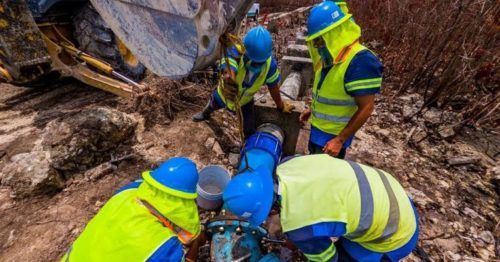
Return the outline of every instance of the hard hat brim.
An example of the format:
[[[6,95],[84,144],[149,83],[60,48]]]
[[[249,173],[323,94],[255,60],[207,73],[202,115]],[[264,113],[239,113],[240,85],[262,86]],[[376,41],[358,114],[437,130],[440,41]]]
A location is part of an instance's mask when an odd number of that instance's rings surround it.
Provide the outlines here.
[[[191,193],[185,192],[178,190],[173,189],[162,184],[156,180],[151,176],[150,172],[143,172],[142,176],[145,182],[146,182],[157,189],[169,194],[175,196],[186,199],[194,199],[197,197],[197,193]]]
[[[320,36],[324,34],[332,29],[349,20],[352,16],[352,14],[346,14],[345,16],[338,21],[313,34],[309,36],[306,36],[305,40],[307,41],[311,41]]]

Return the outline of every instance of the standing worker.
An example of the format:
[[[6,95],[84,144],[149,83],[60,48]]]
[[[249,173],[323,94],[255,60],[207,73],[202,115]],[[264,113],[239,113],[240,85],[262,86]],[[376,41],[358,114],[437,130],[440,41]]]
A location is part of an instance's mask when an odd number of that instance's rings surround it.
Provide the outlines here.
[[[311,118],[311,129],[309,145],[310,154],[326,153],[337,158],[344,158],[347,148],[351,145],[355,132],[364,125],[374,109],[375,94],[380,93],[382,78],[383,67],[376,55],[359,43],[361,28],[351,19],[352,15],[346,14],[333,1],[326,1],[317,5],[311,10],[307,24],[308,31],[306,40],[313,62],[315,74],[312,105],[301,114],[300,121],[304,122]]]
[[[290,241],[294,243],[310,261],[397,261],[409,255],[416,246],[418,238],[418,217],[414,205],[396,179],[384,171],[356,163],[331,157],[325,154],[296,157],[281,164],[275,169],[278,179],[277,192],[273,193],[273,180],[271,175],[258,169],[238,175],[232,179],[225,189],[223,196],[225,204],[232,213],[247,219],[253,225],[260,225],[268,216],[273,205],[279,206],[281,227]],[[337,237],[338,241],[334,243],[331,237]]]
[[[177,157],[170,159],[162,164],[154,171],[147,171],[142,174],[143,179],[132,183],[122,188],[110,199],[90,222],[68,250],[61,261],[184,261],[183,245],[193,245],[191,252],[197,252],[197,240],[200,233],[200,224],[197,206],[194,200],[197,196],[196,187],[198,176],[196,165],[190,159]]]
[[[266,85],[279,111],[289,113],[294,109],[293,105],[287,103],[282,101],[279,89],[281,78],[276,59],[272,55],[273,46],[271,34],[262,26],[258,26],[251,29],[244,38],[243,42],[245,51],[240,48],[234,47],[228,48],[226,56],[221,59],[221,63],[222,77],[217,89],[204,109],[193,116],[193,121],[201,121],[209,119],[212,112],[222,108],[226,108],[232,112],[237,112],[236,106],[239,105],[241,109],[243,120],[243,132],[246,138],[254,133],[256,128],[256,122],[254,112],[254,102],[253,97],[259,90],[261,86]]]

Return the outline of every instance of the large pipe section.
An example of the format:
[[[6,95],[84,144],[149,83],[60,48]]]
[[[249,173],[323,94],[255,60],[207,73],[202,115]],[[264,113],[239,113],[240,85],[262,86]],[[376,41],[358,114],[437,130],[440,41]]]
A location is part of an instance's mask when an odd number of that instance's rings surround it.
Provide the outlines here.
[[[284,139],[284,134],[281,128],[276,125],[268,123],[260,126],[257,131],[246,140],[242,152],[242,156],[238,170],[238,173],[241,173],[248,169],[254,170],[259,167],[263,166],[272,173],[273,173],[281,158],[282,152],[282,147]]]
[[[212,234],[211,249],[211,257],[212,261],[242,261],[259,262],[263,261],[272,262],[279,261],[279,259],[270,253],[265,256],[262,252],[261,242],[268,232],[262,226],[253,226],[249,223],[233,215],[228,213],[223,209],[219,215],[209,220],[207,227],[207,233]],[[281,128],[273,124],[264,124],[259,127],[256,132],[246,140],[242,153],[242,158],[239,166],[238,173],[242,173],[249,169],[254,170],[263,167],[271,175],[281,159],[284,134]]]

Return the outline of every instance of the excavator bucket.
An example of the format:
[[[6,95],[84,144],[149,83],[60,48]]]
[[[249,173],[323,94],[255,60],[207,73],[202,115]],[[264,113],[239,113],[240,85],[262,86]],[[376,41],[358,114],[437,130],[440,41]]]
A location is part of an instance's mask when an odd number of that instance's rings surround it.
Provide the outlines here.
[[[0,0],[0,79],[7,79],[8,81],[20,84],[27,84],[36,81],[40,76],[44,75],[50,71],[51,60],[41,34],[37,26],[25,1],[13,0]]]
[[[236,30],[239,24],[254,1],[250,0],[91,0],[93,5],[113,31],[138,58],[145,66],[156,74],[174,79],[178,79],[187,75],[193,70],[200,69],[213,63],[219,57],[219,38],[224,32]]]

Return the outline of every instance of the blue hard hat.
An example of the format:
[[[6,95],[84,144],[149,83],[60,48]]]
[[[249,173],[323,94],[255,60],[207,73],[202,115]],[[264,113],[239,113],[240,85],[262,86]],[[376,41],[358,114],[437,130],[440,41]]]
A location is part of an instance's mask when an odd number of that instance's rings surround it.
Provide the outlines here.
[[[331,1],[325,1],[315,6],[314,6],[310,12],[307,23],[307,36],[306,40],[309,41],[321,35],[325,32],[335,27],[348,20],[352,15],[348,14],[345,14],[337,4]]]
[[[273,186],[272,171],[271,171],[264,167],[260,167],[251,171],[247,171],[233,178],[226,187],[223,194],[223,198],[225,205],[229,210],[231,212],[238,216],[245,218],[254,226],[262,224],[269,214],[273,203]]]
[[[243,40],[246,51],[246,55],[250,60],[261,63],[266,61],[270,57],[272,56],[272,52],[273,46],[272,37],[268,30],[261,26],[257,26],[248,31]]]
[[[187,158],[181,157],[174,157],[164,162],[156,169],[150,172],[145,172],[143,175],[144,180],[153,186],[165,192],[182,198],[193,199],[197,197],[196,188],[198,181],[198,173],[196,165],[194,162]]]

